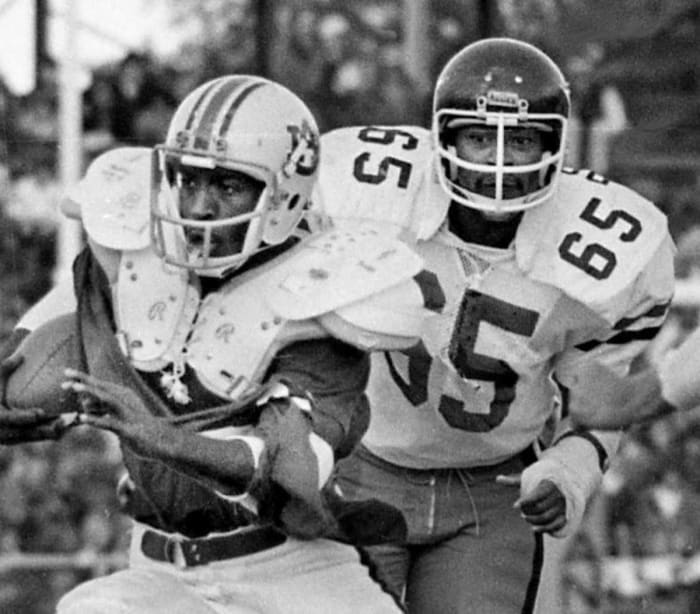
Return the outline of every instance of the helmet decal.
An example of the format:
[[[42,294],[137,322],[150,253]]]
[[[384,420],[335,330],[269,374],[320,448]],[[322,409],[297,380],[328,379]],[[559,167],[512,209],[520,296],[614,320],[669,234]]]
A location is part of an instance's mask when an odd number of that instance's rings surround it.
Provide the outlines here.
[[[486,105],[492,105],[504,107],[519,107],[521,100],[517,92],[492,90],[488,90],[486,98],[482,100],[481,97],[477,99],[477,108],[481,106],[486,107]]]
[[[296,172],[304,176],[311,176],[317,169],[319,161],[319,139],[318,134],[314,132],[307,121],[303,120],[301,125],[288,125],[287,128],[291,136],[292,141],[289,160],[294,163]],[[297,160],[292,160],[292,156],[296,156]]]

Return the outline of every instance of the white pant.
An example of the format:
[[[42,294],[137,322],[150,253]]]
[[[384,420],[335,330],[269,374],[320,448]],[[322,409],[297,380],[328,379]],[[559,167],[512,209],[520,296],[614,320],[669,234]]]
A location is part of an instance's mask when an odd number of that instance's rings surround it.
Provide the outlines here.
[[[139,548],[144,526],[135,524],[131,545],[129,569],[83,583],[63,597],[57,607],[57,614],[327,614],[395,614],[400,612],[394,601],[371,580],[365,567],[360,564],[358,553],[354,548],[329,540],[304,541],[288,538],[284,544],[250,555],[189,568],[180,568],[170,563],[154,561],[144,556]]]

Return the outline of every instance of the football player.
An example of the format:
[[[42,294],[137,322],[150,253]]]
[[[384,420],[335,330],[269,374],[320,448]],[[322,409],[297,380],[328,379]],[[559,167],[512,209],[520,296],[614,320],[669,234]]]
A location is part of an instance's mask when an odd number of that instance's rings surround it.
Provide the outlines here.
[[[401,531],[402,518],[384,505],[371,507],[373,525],[366,522],[367,507],[347,506],[326,485],[335,459],[350,451],[368,423],[365,389],[369,366],[366,349],[407,347],[416,342],[424,309],[421,301],[400,302],[422,262],[409,248],[369,226],[299,240],[294,232],[318,175],[319,137],[313,115],[292,92],[268,80],[247,76],[228,76],[205,83],[185,98],[173,116],[164,144],[155,149],[121,148],[98,157],[70,197],[82,221],[89,245],[74,262],[76,325],[84,369],[67,371],[64,387],[79,396],[81,422],[118,434],[129,479],[127,510],[134,518],[129,569],[81,585],[60,600],[58,613],[115,612],[396,612],[396,602],[373,581],[351,545],[328,539],[374,541],[369,533]],[[5,443],[57,435],[61,430],[44,410],[1,410],[0,421]],[[29,313],[17,330],[31,328],[52,309],[44,303]],[[406,313],[384,326],[386,300]],[[6,382],[21,357],[21,345],[2,376]],[[386,524],[374,514],[376,509],[388,513]],[[65,309],[65,303],[56,299],[54,313]]]
[[[594,360],[621,374],[662,326],[673,290],[673,246],[664,216],[640,195],[591,171],[563,168],[570,103],[568,84],[558,66],[538,48],[514,39],[485,39],[463,48],[444,66],[435,88],[431,131],[412,126],[361,126],[337,129],[322,137],[324,156],[310,225],[341,228],[362,219],[381,220],[424,258],[426,270],[416,277],[422,293],[437,315],[426,323],[420,342],[408,350],[373,354],[369,388],[371,423],[359,449],[338,465],[341,486],[347,497],[377,497],[404,510],[410,533],[406,542],[369,548],[380,575],[405,600],[409,613],[531,612],[537,598],[545,535],[566,536],[574,532],[617,444],[618,435],[571,428],[566,420],[552,421],[553,416],[566,413],[566,388],[583,360]]]

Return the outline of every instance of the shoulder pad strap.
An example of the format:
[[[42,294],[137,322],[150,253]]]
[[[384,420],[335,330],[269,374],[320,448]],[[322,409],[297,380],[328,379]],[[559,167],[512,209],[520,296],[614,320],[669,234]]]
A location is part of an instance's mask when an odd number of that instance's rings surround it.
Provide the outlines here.
[[[332,230],[314,237],[305,243],[289,258],[271,273],[268,302],[274,312],[286,319],[297,320],[315,317],[362,300],[413,277],[422,269],[422,259],[405,244],[397,239],[384,236],[379,227],[368,224],[361,227]]]
[[[88,237],[88,245],[93,255],[103,270],[110,285],[116,284],[118,279],[122,252],[118,250],[111,249],[98,244]]]
[[[69,191],[62,205],[63,210],[72,217],[80,217],[87,234],[95,243],[111,249],[128,250],[142,249],[149,245],[149,210],[151,149],[143,147],[122,147],[104,153],[92,162],[83,179]]]
[[[323,164],[312,197],[312,212],[310,216],[332,221],[336,225],[344,219],[363,219],[386,223],[411,232],[421,239],[430,237],[444,220],[450,200],[445,191],[439,185],[434,169],[430,132],[423,127],[395,125],[390,127],[356,126],[337,129],[322,135]]]

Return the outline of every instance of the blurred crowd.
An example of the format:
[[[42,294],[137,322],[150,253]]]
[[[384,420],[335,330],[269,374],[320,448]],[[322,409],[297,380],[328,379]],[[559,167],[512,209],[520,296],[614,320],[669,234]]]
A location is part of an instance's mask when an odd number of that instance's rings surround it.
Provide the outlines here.
[[[58,597],[76,584],[96,574],[101,574],[124,564],[128,521],[119,512],[115,483],[122,468],[116,441],[96,431],[79,428],[65,436],[60,444],[42,443],[0,449],[0,544],[0,611],[38,614],[51,613]],[[73,552],[76,566],[60,557]],[[5,564],[10,561],[20,562],[17,566]]]
[[[284,28],[275,33],[266,68],[271,77],[290,87],[310,105],[324,131],[341,125],[397,123],[427,125],[430,117],[430,83],[421,83],[404,68],[402,42],[393,33],[400,29],[396,7],[391,4],[359,22],[349,11],[298,10],[287,14]],[[57,446],[39,444],[0,450],[0,558],[18,552],[122,552],[123,518],[118,514],[115,485],[122,468],[113,440],[79,428]],[[21,313],[49,289],[54,265],[60,191],[57,180],[58,68],[49,61],[42,68],[35,91],[23,97],[14,96],[0,80],[0,343],[4,340]],[[139,52],[128,52],[122,60],[92,70],[84,90],[82,109],[85,161],[118,144],[152,145],[161,139],[177,102],[198,83],[224,73],[258,73],[260,66],[249,21],[243,19],[225,26],[226,51],[204,39],[182,48],[177,63]],[[691,169],[683,176],[644,171],[617,177],[614,159],[609,172],[656,203],[669,217],[671,231],[679,246],[677,273],[681,279],[700,280],[700,171]],[[85,577],[81,571],[39,574],[0,568],[0,612],[20,611],[12,604],[25,603],[25,612],[52,612],[52,598]],[[453,18],[438,20],[430,37],[436,67],[475,33]],[[675,344],[697,323],[697,305],[690,303],[675,309],[657,344],[659,351]],[[632,541],[648,529],[627,526]],[[683,480],[697,481],[697,468],[682,475]],[[581,114],[595,120],[594,101]],[[669,451],[667,468],[677,464]]]

